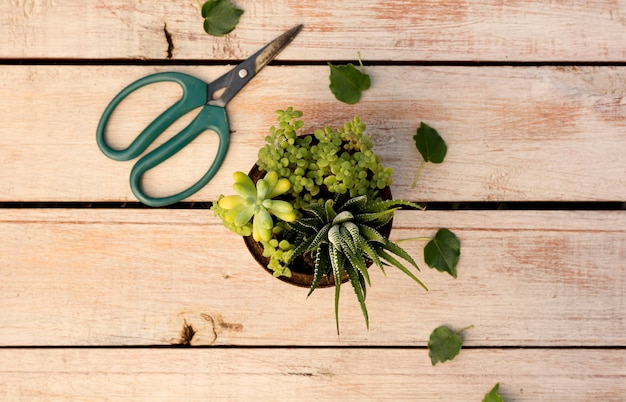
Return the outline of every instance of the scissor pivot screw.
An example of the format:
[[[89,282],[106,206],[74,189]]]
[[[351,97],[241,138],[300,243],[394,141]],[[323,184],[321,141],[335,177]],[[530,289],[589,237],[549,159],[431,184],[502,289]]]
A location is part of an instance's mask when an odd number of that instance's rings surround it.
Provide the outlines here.
[[[246,69],[243,69],[239,70],[238,74],[240,78],[244,78],[248,76],[248,71]]]

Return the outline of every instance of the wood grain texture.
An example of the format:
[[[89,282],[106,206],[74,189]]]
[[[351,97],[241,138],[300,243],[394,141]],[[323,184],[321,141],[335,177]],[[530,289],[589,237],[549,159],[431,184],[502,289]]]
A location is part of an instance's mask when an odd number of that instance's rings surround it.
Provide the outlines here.
[[[434,235],[438,227],[448,227],[458,235],[463,245],[458,280],[425,267],[419,275],[431,291],[426,292],[398,271],[389,268],[386,279],[377,269],[372,272],[372,287],[368,292],[370,327],[368,332],[350,286],[343,287],[340,310],[341,336],[335,333],[332,289],[321,289],[306,299],[307,290],[286,285],[261,270],[245,250],[242,239],[224,229],[208,210],[49,210],[0,210],[0,312],[0,345],[27,346],[165,345],[187,343],[194,345],[321,345],[424,346],[432,329],[443,324],[459,329],[471,324],[475,326],[465,337],[468,346],[626,346],[626,324],[624,313],[626,294],[626,212],[490,211],[481,212],[427,211],[398,211],[391,240]],[[424,242],[410,241],[401,244],[419,261]],[[193,336],[185,336],[185,327],[193,328]]]
[[[293,25],[306,25],[295,41],[228,106],[233,144],[216,180],[188,201],[205,202],[230,191],[232,171],[249,169],[274,117],[274,110],[292,105],[304,111],[309,131],[327,124],[337,126],[357,113],[365,121],[385,164],[394,168],[394,197],[423,201],[626,201],[626,1],[366,0],[351,4],[326,0],[235,1],[245,12],[234,33],[218,39],[204,34],[196,0],[150,1],[4,0],[0,2],[0,170],[0,336],[0,400],[149,400],[379,400],[478,401],[498,381],[505,401],[624,401],[626,384],[626,211],[400,211],[395,217],[392,241],[433,235],[440,226],[452,229],[463,242],[458,280],[427,268],[420,258],[424,241],[407,240],[402,244],[424,267],[419,276],[431,289],[427,293],[398,271],[372,272],[372,289],[368,292],[369,332],[350,286],[343,287],[340,306],[341,336],[335,332],[332,289],[320,289],[307,299],[306,290],[285,285],[261,270],[247,253],[240,238],[226,230],[208,209],[13,208],[24,202],[134,202],[127,180],[132,164],[111,161],[99,153],[94,136],[100,114],[115,94],[133,80],[157,71],[178,70],[210,81]],[[145,176],[144,184],[152,196],[180,191],[204,173],[217,146],[206,134],[167,163]],[[121,148],[181,94],[173,85],[145,88],[113,116],[108,139]],[[327,61],[354,61],[359,50],[373,83],[359,104],[350,107],[335,100],[329,90]],[[438,129],[449,146],[445,164],[426,166],[415,190],[410,185],[420,160],[411,138],[421,120]],[[440,324],[456,329],[475,325],[463,334],[465,348],[455,360],[432,367],[425,348],[430,332]],[[184,127],[193,117],[190,113],[168,131],[160,143]]]
[[[366,60],[506,61],[617,61],[626,61],[626,3],[622,0],[600,1],[485,1],[457,0],[451,1],[363,0],[357,6],[342,6],[331,0],[281,1],[264,2],[241,0],[236,4],[245,11],[235,31],[222,38],[209,37],[202,29],[202,20],[195,0],[163,2],[117,0],[94,4],[86,4],[80,1],[28,0],[11,0],[0,3],[0,58],[125,59],[148,59],[167,60],[170,50],[166,30],[172,41],[171,58],[186,60],[225,59],[243,59],[293,25],[301,23],[306,27],[294,43],[278,57],[282,59],[317,60],[355,59],[358,50]]]
[[[370,401],[424,400],[431,401],[479,401],[496,383],[500,383],[499,393],[507,401],[622,401],[626,392],[625,351],[589,350],[463,350],[454,361],[431,366],[426,349],[195,349],[97,349],[93,350],[73,349],[0,349],[0,396],[5,400],[86,400],[93,401],[116,400],[151,401],[186,400],[229,400]]]
[[[327,124],[336,127],[356,114],[365,122],[384,163],[394,168],[394,197],[427,201],[621,201],[626,197],[626,67],[369,67],[374,85],[357,105],[351,106],[336,101],[328,89],[328,68],[319,66],[268,67],[227,107],[233,138],[225,162],[215,179],[189,201],[208,201],[230,191],[232,171],[250,169],[270,127],[275,122],[275,110],[292,105],[304,111],[307,131]],[[127,182],[132,163],[108,160],[96,147],[95,130],[102,111],[117,92],[134,80],[155,71],[179,70],[209,80],[226,71],[228,67],[46,66],[0,66],[0,98],[12,101],[0,103],[0,183],[0,201],[135,201]],[[209,165],[216,146],[215,136],[204,135],[166,164],[154,169],[144,178],[148,193],[160,195],[171,194],[196,181]],[[134,96],[112,118],[108,138],[117,146],[126,145],[159,113],[180,95],[176,86],[155,87]],[[448,144],[449,151],[444,164],[426,166],[415,190],[410,186],[421,159],[411,139],[422,120],[437,128]],[[175,135],[192,117],[191,113],[163,137]]]

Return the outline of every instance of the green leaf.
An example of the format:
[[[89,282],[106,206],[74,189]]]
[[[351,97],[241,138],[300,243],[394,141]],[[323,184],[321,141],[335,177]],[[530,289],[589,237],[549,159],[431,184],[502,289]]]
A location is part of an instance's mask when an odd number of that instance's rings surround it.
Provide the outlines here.
[[[243,14],[243,10],[237,8],[228,0],[208,0],[203,4],[201,11],[202,16],[204,19],[204,30],[209,34],[215,36],[222,36],[231,32],[239,22],[239,18]]]
[[[365,301],[365,292],[366,288],[362,287],[358,273],[350,264],[346,264],[345,268],[360,305],[362,310],[363,315],[366,323],[366,326],[369,330],[369,319]]]
[[[346,65],[334,65],[328,62],[330,69],[330,89],[337,99],[345,103],[354,104],[360,100],[361,96],[361,92],[366,90],[370,87],[371,83],[369,75],[364,72],[357,69],[351,62]]]
[[[418,204],[409,201],[392,199],[390,200],[381,201],[370,204],[359,212],[381,212],[392,209],[395,210],[402,207],[410,207],[408,208],[423,210],[424,208]]]
[[[462,339],[458,334],[462,331],[457,332],[453,332],[445,326],[440,326],[432,332],[428,343],[429,355],[433,366],[438,362],[444,362],[448,360],[452,360],[460,351],[463,343]]]
[[[337,333],[339,336],[339,308],[340,288],[342,281],[342,277],[344,269],[344,256],[333,244],[329,244],[329,255],[335,282],[335,315],[336,321]]]
[[[320,245],[315,263],[314,278],[307,297],[309,297],[312,293],[318,286],[321,280],[324,275],[328,270],[330,262],[328,246],[327,242]]]
[[[417,278],[414,274],[390,254],[384,251],[383,245],[375,244],[373,246],[380,257],[403,272],[417,283],[424,289],[428,292],[428,289],[422,281]]]
[[[413,138],[417,148],[426,162],[438,163],[442,163],[445,157],[447,150],[447,145],[435,129],[422,122],[417,130],[416,134]]]
[[[442,272],[448,272],[452,277],[456,278],[457,276],[456,266],[458,262],[460,254],[460,242],[456,235],[448,229],[443,228],[438,231],[433,239],[428,242],[424,248],[424,259],[428,266]]]
[[[497,383],[491,390],[490,392],[486,394],[482,401],[483,402],[504,402],[504,399],[497,392],[499,387],[499,383]]]

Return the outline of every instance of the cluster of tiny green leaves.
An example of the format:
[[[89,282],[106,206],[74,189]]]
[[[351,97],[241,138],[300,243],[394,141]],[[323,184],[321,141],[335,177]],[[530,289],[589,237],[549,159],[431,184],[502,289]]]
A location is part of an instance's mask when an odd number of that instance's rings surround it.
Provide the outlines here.
[[[379,190],[392,184],[392,169],[383,167],[379,157],[371,150],[373,145],[370,138],[364,134],[365,124],[357,117],[334,130],[329,127],[315,130],[313,136],[298,136],[298,131],[303,127],[302,112],[290,108],[278,111],[278,126],[270,127],[270,135],[266,137],[266,145],[259,150],[257,164],[261,170],[276,170],[281,177],[287,177],[292,185],[291,194],[294,198],[294,208],[299,209],[312,203],[322,201],[322,190],[338,194],[348,194],[352,196],[365,195],[376,197]]]
[[[227,219],[226,215],[228,210],[220,207],[219,203],[224,197],[224,195],[220,195],[217,202],[214,202],[211,208],[214,213],[216,217],[220,218],[224,226],[231,231],[238,234],[242,236],[248,236],[252,235],[252,222],[248,222],[242,225],[237,225],[232,219]]]
[[[291,276],[291,271],[289,268],[289,261],[292,260],[296,246],[285,239],[279,240],[275,237],[268,241],[262,241],[261,243],[263,247],[263,256],[269,258],[268,268],[273,271],[273,276],[276,277],[282,276],[289,277]],[[281,222],[274,227],[274,234],[277,235],[284,230],[284,224]]]
[[[240,16],[243,14],[243,10],[239,9],[233,5],[230,0],[208,0],[201,6],[201,14],[204,19],[204,29],[207,34],[214,36],[222,36],[227,34],[234,30],[239,21]]]

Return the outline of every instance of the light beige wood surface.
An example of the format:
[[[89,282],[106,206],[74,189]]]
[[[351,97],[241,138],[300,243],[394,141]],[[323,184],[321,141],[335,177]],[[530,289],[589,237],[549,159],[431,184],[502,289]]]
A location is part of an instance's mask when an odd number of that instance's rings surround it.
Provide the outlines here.
[[[219,39],[204,34],[197,1],[112,1],[7,0],[0,2],[0,398],[6,400],[365,400],[478,401],[498,381],[506,401],[624,401],[626,393],[626,211],[619,206],[626,198],[626,1],[444,1],[366,0],[358,2],[234,0],[245,12],[235,32]],[[394,168],[393,196],[425,202],[559,202],[560,210],[543,203],[528,210],[480,210],[484,204],[471,204],[472,210],[399,211],[395,217],[392,241],[433,235],[440,226],[452,229],[463,243],[457,279],[427,268],[421,259],[423,240],[401,243],[423,266],[419,276],[430,287],[427,293],[397,270],[372,273],[373,287],[368,291],[369,331],[349,285],[342,289],[339,337],[335,330],[332,289],[320,289],[307,299],[306,290],[285,285],[261,270],[246,251],[240,238],[226,230],[206,207],[221,193],[230,193],[232,171],[249,170],[278,109],[292,105],[304,111],[309,131],[327,124],[335,127],[357,114],[363,119],[385,164]],[[136,79],[156,71],[180,71],[211,81],[291,26],[306,24],[294,42],[228,105],[233,140],[222,169],[211,184],[188,200],[196,209],[157,209],[118,207],[134,199],[127,182],[132,163],[108,160],[97,148],[94,134],[102,111],[117,92]],[[168,84],[140,90],[113,116],[107,138],[121,148],[181,94],[177,87]],[[207,134],[144,178],[147,192],[161,196],[184,188],[204,172],[215,150],[214,137]],[[355,60],[359,50],[373,85],[353,107],[336,101],[328,89],[328,60]],[[444,164],[425,166],[415,189],[410,186],[421,159],[411,138],[421,120],[438,129],[450,148]],[[456,329],[475,326],[462,334],[466,346],[453,361],[432,367],[426,349],[429,333],[440,324]],[[183,128],[192,113],[169,129],[159,143]]]
[[[320,289],[307,300],[306,289],[285,285],[262,271],[244,247],[241,238],[227,231],[208,210],[5,210],[0,217],[0,265],[2,269],[0,344],[18,346],[155,345],[183,343],[184,326],[191,326],[197,334],[189,342],[195,345],[425,345],[431,330],[440,325],[475,326],[467,335],[468,346],[621,346],[626,342],[625,298],[626,216],[625,212],[455,211],[397,212],[391,240],[434,235],[438,227],[447,227],[459,235],[463,247],[457,280],[428,268],[422,261],[420,277],[430,289],[427,293],[399,271],[389,269],[385,278],[379,271],[372,274],[372,287],[368,294],[371,327],[368,331],[350,285],[343,288],[340,316],[341,334],[336,336],[332,289]],[[416,259],[421,260],[423,240],[401,243]]]
[[[429,401],[479,401],[499,381],[501,395],[508,401],[623,401],[626,386],[624,381],[625,351],[589,350],[515,349],[464,350],[455,360],[432,367],[426,349],[354,349],[350,348],[280,349],[197,349],[174,348],[170,349],[51,349],[16,349],[0,350],[0,397],[6,400],[67,400],[90,401],[117,400],[148,401],[260,400],[283,401],[395,401],[406,400]]]
[[[120,0],[93,3],[51,0],[8,0],[0,3],[0,35],[3,39],[0,58],[143,59],[167,59],[169,50],[173,59],[242,59],[285,30],[296,24],[305,24],[305,32],[279,57],[283,59],[316,60],[355,59],[358,50],[366,60],[386,60],[507,61],[623,61],[626,56],[624,46],[626,5],[623,0],[601,1],[508,1],[496,0],[482,1],[460,0],[449,1],[363,0],[353,3],[328,0],[266,1],[241,0],[236,4],[245,11],[236,30],[230,35],[216,40],[207,36],[202,29],[202,20],[195,0],[166,1]],[[172,47],[167,41],[165,29],[171,37]]]
[[[274,111],[291,105],[305,111],[306,131],[329,125],[337,127],[358,114],[366,124],[384,163],[394,168],[394,196],[423,201],[619,201],[626,199],[626,79],[625,67],[369,67],[374,85],[356,106],[339,104],[328,90],[328,68],[319,66],[267,67],[227,108],[233,132],[229,152],[223,166],[212,182],[189,200],[210,201],[231,190],[233,171],[248,171],[255,161],[270,126],[276,122]],[[135,201],[127,180],[133,163],[109,160],[96,148],[95,129],[103,110],[114,95],[133,80],[152,72],[172,70],[186,72],[210,81],[226,71],[226,67],[44,66],[0,66],[0,98],[12,101],[0,103],[0,157],[0,201]],[[173,194],[194,183],[208,168],[214,154],[218,137],[207,133],[170,161],[147,173],[145,188],[150,194]],[[173,84],[146,90],[122,105],[111,121],[107,136],[115,146],[124,147],[154,118],[178,97],[181,90]],[[410,187],[421,160],[412,138],[421,120],[438,129],[450,147],[445,163],[426,167],[417,188]],[[192,117],[191,113],[163,137],[174,135]]]

